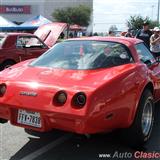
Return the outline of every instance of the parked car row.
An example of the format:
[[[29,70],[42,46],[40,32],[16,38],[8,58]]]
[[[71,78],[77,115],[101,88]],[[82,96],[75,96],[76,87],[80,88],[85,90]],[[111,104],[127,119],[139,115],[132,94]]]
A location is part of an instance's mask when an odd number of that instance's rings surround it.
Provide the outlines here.
[[[25,59],[21,55],[27,53],[30,58],[33,58],[31,54],[38,52],[38,54],[45,53],[38,58],[29,60],[19,63],[0,72],[0,123],[9,121],[14,125],[33,130],[43,132],[56,128],[62,130],[83,134],[92,134],[109,131],[121,128],[126,130],[128,140],[133,146],[143,145],[150,138],[152,130],[154,117],[154,103],[160,99],[160,65],[146,47],[141,40],[128,38],[116,37],[111,38],[105,37],[93,37],[67,40],[57,44],[46,52],[45,51],[49,48],[39,39],[32,35],[18,34],[18,42],[13,44],[17,47],[12,54],[16,53],[18,58]],[[22,52],[21,44],[23,48]],[[17,63],[18,61],[15,57]]]

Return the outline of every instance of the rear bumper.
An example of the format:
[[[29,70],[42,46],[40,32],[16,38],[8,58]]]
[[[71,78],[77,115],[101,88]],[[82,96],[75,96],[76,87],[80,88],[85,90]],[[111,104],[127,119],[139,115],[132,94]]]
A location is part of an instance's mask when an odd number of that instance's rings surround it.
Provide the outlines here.
[[[94,133],[98,132],[94,129],[89,127],[86,120],[85,116],[80,116],[69,114],[52,112],[48,111],[33,110],[29,109],[23,108],[25,110],[39,112],[41,116],[41,120],[42,126],[41,128],[38,128],[22,124],[17,123],[18,109],[23,109],[16,107],[3,105],[3,107],[0,103],[0,118],[7,120],[9,120],[11,124],[17,126],[25,128],[30,129],[41,132],[45,132],[54,129],[58,129],[66,131],[78,133],[81,134]]]
[[[0,118],[5,119],[10,121],[13,125],[29,129],[41,132],[45,132],[53,129],[57,129],[76,133],[81,134],[91,134],[103,132],[107,132],[118,128],[124,128],[128,127],[127,119],[128,115],[128,109],[120,109],[108,111],[104,112],[103,110],[94,114],[93,113],[89,115],[83,114],[85,115],[79,115],[74,112],[70,112],[66,113],[61,111],[62,112],[58,112],[49,110],[40,110],[40,108],[36,109],[34,107],[30,108],[26,107],[22,108],[23,107],[5,105],[1,103],[0,104]],[[42,127],[38,128],[27,125],[17,123],[18,111],[18,109],[22,109],[30,111],[39,112],[41,117],[41,121]],[[109,117],[106,115],[111,115],[112,112],[113,116],[113,117],[106,118]]]

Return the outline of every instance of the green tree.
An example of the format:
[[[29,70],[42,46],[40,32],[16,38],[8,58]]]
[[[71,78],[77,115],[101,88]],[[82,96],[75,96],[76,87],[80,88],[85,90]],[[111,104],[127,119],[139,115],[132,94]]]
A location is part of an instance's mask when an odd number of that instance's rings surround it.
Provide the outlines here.
[[[60,9],[56,9],[52,14],[52,15],[57,21],[62,22],[68,23],[69,25],[73,24],[77,24],[83,26],[87,26],[89,23],[91,15],[91,11],[90,7],[84,5],[80,5],[76,7],[69,7]]]
[[[111,25],[109,29],[109,31],[117,31],[118,29],[116,25]]]
[[[153,20],[149,21],[150,27],[151,28],[153,29],[155,27],[159,27],[159,25],[157,21],[151,21]]]
[[[152,21],[149,17],[145,17],[145,18],[140,15],[135,15],[133,16],[129,16],[131,17],[127,20],[127,24],[128,28],[135,29],[133,30],[141,29],[143,25],[144,22],[148,22],[150,26],[150,28],[154,28],[155,26],[159,26],[157,21]]]

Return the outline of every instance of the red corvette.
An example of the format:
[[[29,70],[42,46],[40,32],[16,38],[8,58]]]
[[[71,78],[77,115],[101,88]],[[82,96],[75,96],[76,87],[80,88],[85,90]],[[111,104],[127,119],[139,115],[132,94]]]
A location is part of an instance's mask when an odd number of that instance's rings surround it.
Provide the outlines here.
[[[37,59],[25,61],[6,69],[0,73],[0,118],[1,124],[10,120],[11,124],[22,127],[42,132],[55,128],[82,134],[90,134],[109,131],[120,128],[125,128],[131,143],[142,144],[149,139],[152,131],[154,116],[154,103],[160,99],[160,65],[146,47],[141,40],[128,38],[117,38],[92,37],[87,38],[68,40],[57,44]]]

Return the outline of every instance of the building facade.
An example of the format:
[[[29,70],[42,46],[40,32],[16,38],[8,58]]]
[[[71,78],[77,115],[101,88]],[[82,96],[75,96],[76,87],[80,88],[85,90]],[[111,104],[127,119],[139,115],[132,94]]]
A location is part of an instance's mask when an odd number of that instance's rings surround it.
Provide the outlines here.
[[[53,17],[52,18],[52,13],[53,13],[55,9],[63,8],[68,7],[72,7],[77,6],[81,4],[89,6],[92,8],[93,8],[93,0],[0,0],[0,15],[14,22],[23,22],[34,16],[39,15],[41,15],[52,21],[55,21]]]

